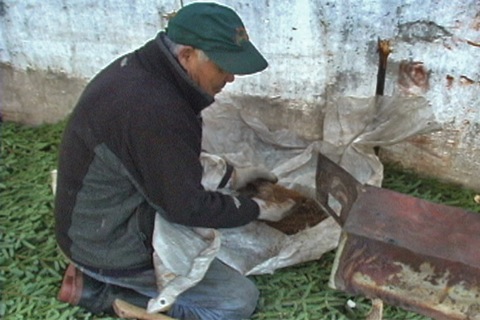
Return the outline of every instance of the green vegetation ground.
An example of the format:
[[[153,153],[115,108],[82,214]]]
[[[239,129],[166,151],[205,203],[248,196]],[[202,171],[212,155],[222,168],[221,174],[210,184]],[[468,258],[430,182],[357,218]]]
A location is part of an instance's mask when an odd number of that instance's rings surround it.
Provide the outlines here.
[[[53,198],[50,186],[49,171],[55,168],[59,142],[64,123],[34,127],[28,127],[10,123],[3,123],[1,131],[0,188],[0,319],[10,320],[17,319],[39,320],[52,319],[113,319],[108,317],[95,316],[80,309],[57,301],[56,297],[66,261],[56,247],[53,230]],[[262,293],[258,311],[252,319],[256,320],[301,319],[363,319],[370,306],[369,301],[360,297],[354,297],[330,289],[327,285],[334,254],[330,252],[320,260],[280,270],[272,275],[257,276],[253,277]],[[473,201],[474,192],[402,171],[388,166],[385,171],[384,187],[432,201],[461,207],[476,212],[479,206]],[[419,315],[387,305],[384,314],[384,319],[428,319]],[[345,305],[348,299],[354,300],[358,306],[353,310],[346,310]]]

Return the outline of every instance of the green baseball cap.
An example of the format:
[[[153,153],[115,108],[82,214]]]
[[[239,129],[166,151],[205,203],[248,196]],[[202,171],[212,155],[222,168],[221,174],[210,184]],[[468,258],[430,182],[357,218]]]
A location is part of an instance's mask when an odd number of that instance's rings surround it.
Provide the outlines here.
[[[180,9],[173,18],[170,19],[166,32],[168,37],[176,43],[191,46],[199,49],[205,52],[208,57],[221,68],[229,73],[241,75],[256,73],[265,69],[268,65],[266,60],[250,41],[244,25],[239,17],[231,8],[215,3],[206,3],[199,2],[192,3]]]

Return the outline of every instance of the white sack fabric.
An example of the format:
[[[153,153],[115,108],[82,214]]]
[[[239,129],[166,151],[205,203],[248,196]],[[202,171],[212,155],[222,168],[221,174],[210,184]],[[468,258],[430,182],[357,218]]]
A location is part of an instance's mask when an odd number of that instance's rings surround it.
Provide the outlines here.
[[[225,168],[224,159],[236,166],[253,165],[263,165],[271,170],[278,176],[280,184],[314,198],[317,153],[322,153],[343,167],[362,183],[380,186],[383,178],[383,166],[374,152],[374,147],[397,143],[417,134],[437,129],[433,114],[426,100],[420,97],[380,97],[364,98],[340,97],[329,100],[324,108],[323,140],[311,141],[301,138],[301,134],[284,129],[270,130],[258,116],[256,104],[242,104],[242,99],[236,99],[223,94],[218,97],[214,105],[203,111],[204,129],[203,148],[209,153],[217,155],[201,160],[209,169],[202,182],[207,189],[211,189],[222,174],[218,172]],[[159,297],[151,300],[148,309],[149,313],[161,311],[173,303],[177,295],[200,281],[212,260],[216,257],[245,275],[272,273],[277,269],[320,258],[325,253],[337,247],[341,229],[332,218],[328,218],[316,225],[292,235],[287,235],[259,221],[238,228],[214,230],[198,228],[194,229],[172,224],[159,217],[156,221],[153,244],[155,251],[154,259],[159,287]]]

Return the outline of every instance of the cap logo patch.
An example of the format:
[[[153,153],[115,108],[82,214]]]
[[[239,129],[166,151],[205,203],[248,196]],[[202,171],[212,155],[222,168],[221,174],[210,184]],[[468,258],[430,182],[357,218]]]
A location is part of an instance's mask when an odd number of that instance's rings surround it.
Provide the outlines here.
[[[237,45],[241,45],[243,43],[241,42],[249,41],[249,38],[245,28],[243,27],[239,27],[234,31],[236,31],[235,38],[235,42]]]

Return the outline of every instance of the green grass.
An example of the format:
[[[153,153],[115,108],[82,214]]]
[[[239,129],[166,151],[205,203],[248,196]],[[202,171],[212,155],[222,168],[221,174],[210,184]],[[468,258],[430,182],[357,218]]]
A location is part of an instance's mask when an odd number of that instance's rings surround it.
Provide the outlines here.
[[[53,228],[53,198],[50,186],[50,170],[55,169],[59,142],[64,123],[34,127],[26,127],[11,123],[4,123],[1,130],[0,207],[0,318],[7,320],[20,319],[113,319],[108,317],[96,316],[82,310],[57,301],[56,298],[66,261],[57,248],[55,242]],[[319,260],[280,270],[273,274],[252,277],[261,291],[261,298],[258,311],[253,318],[257,320],[300,319],[363,319],[370,307],[369,301],[361,297],[353,297],[331,289],[327,285],[334,255],[332,251]],[[384,187],[432,201],[461,207],[474,211],[478,211],[478,206],[473,200],[474,192],[402,171],[394,167],[386,167]],[[419,315],[390,306],[385,306],[384,319],[428,319]],[[349,298],[357,302],[357,308],[349,311],[344,305]]]

